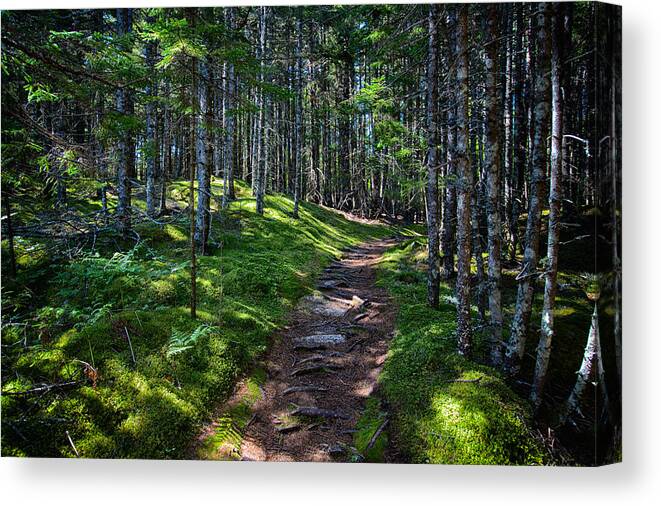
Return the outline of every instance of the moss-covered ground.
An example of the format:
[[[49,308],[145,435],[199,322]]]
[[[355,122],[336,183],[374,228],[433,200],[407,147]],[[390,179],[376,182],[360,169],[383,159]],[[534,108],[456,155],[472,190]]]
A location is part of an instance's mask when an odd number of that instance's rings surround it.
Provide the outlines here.
[[[268,346],[268,338],[303,294],[312,292],[315,279],[340,250],[372,238],[394,234],[394,228],[360,224],[315,205],[302,203],[300,220],[291,219],[292,201],[283,195],[267,195],[265,216],[258,216],[247,185],[237,183],[238,198],[227,211],[220,212],[214,199],[210,255],[198,259],[198,320],[190,319],[189,226],[186,216],[187,182],[172,183],[168,203],[181,211],[160,223],[144,222],[135,227],[139,237],[124,241],[117,237],[106,238],[69,259],[45,240],[16,238],[19,274],[15,280],[8,276],[6,244],[3,240],[2,329],[2,455],[107,457],[184,458],[200,426],[209,422],[213,409],[227,397]],[[550,460],[530,431],[531,419],[524,380],[531,378],[541,298],[537,292],[522,374],[523,386],[507,384],[497,371],[481,364],[485,354],[484,339],[476,309],[473,316],[477,325],[475,362],[456,355],[453,282],[441,284],[441,307],[432,310],[426,306],[425,242],[416,227],[397,230],[411,237],[387,253],[379,269],[379,282],[390,291],[399,309],[396,334],[381,376],[378,396],[369,399],[353,443],[367,461],[384,461],[389,446],[396,445],[401,457],[410,462],[502,464],[540,464]],[[575,281],[579,273],[589,269],[594,256],[569,236],[561,252],[556,318],[557,336],[551,360],[545,407],[541,416],[551,424],[575,379],[590,321],[591,307]],[[236,447],[235,425],[249,423],[245,416],[251,395],[226,414],[232,425],[219,423],[215,434],[197,451],[201,458],[225,458],[217,450]],[[612,309],[606,296],[600,316],[608,381],[613,382]],[[516,268],[504,270],[503,296],[506,324],[514,309]],[[90,190],[87,198],[68,202],[71,210],[86,213],[100,210],[101,203]],[[15,210],[18,223],[44,211],[36,205]],[[572,441],[585,462],[592,462],[591,444]],[[25,395],[22,391],[70,381],[76,384]],[[387,418],[389,423],[368,451],[369,441]],[[247,377],[248,393],[259,386],[259,375]],[[222,180],[213,180],[214,195],[222,195]],[[145,208],[139,194],[133,204]]]
[[[527,342],[519,381],[506,383],[499,372],[487,366],[486,325],[481,324],[477,308],[473,307],[475,349],[474,362],[456,355],[455,329],[454,280],[441,283],[441,304],[437,310],[426,305],[426,241],[424,231],[387,253],[380,267],[380,281],[390,292],[399,307],[397,330],[381,377],[378,397],[371,399],[372,407],[364,415],[355,438],[357,448],[362,451],[383,418],[389,416],[390,437],[407,460],[414,462],[502,464],[534,464],[556,462],[567,464],[593,464],[615,458],[598,451],[600,446],[609,447],[609,440],[595,445],[595,419],[589,415],[578,432],[564,429],[557,434],[561,439],[553,444],[563,449],[553,456],[542,448],[529,429],[535,425],[546,433],[546,428],[558,426],[558,417],[573,385],[581,362],[593,308],[582,287],[582,274],[594,270],[595,252],[606,251],[608,244],[594,244],[586,239],[574,241],[575,237],[590,237],[596,226],[601,238],[608,233],[589,211],[571,218],[578,228],[562,229],[555,316],[555,335],[543,405],[533,426],[529,404],[525,400],[533,374],[536,349],[539,333],[543,291],[543,279],[538,280]],[[612,294],[606,289],[599,303],[603,353],[608,385],[617,385],[614,351]],[[516,299],[518,265],[506,264],[503,273],[504,340],[508,335]],[[389,457],[372,449],[367,460],[381,461]],[[585,414],[595,411],[590,405],[592,395],[586,395]],[[541,244],[545,244],[546,222],[544,218]],[[607,255],[599,254],[598,258],[607,261]],[[599,267],[605,271],[611,267],[607,264]],[[620,408],[613,402],[612,410]],[[388,437],[386,430],[380,439]]]
[[[366,410],[355,438],[356,448],[362,452],[388,411],[389,425],[365,458],[372,461],[384,460],[384,442],[389,433],[395,436],[397,447],[405,460],[415,463],[464,464],[541,464],[545,462],[545,453],[530,431],[531,419],[529,408],[506,384],[497,371],[464,358],[456,353],[456,312],[453,303],[453,289],[445,282],[441,287],[441,303],[438,309],[430,309],[426,302],[426,275],[423,269],[425,254],[424,241],[414,237],[388,252],[380,266],[380,281],[390,292],[399,308],[396,332],[381,377],[378,397],[382,405],[377,405],[377,398],[371,399],[371,409]]]
[[[19,274],[15,281],[3,276],[2,391],[2,455],[75,456],[102,458],[182,458],[200,425],[208,420],[215,405],[231,393],[238,377],[252,366],[268,345],[268,338],[301,296],[311,291],[317,274],[345,248],[392,232],[388,228],[357,223],[315,205],[302,203],[299,220],[291,219],[292,201],[283,195],[267,195],[265,216],[258,216],[247,186],[237,183],[238,197],[228,211],[219,212],[215,200],[209,255],[198,259],[198,320],[192,320],[189,311],[190,286],[188,224],[184,212],[164,224],[144,222],[136,227],[140,241],[106,243],[68,260],[48,252],[43,242],[17,239]],[[171,185],[169,201],[185,209],[187,193],[184,182]],[[75,385],[24,395],[21,391],[69,381],[80,381]],[[101,208],[97,200],[90,198],[69,204],[85,212]],[[213,192],[222,195],[222,182],[214,179]]]

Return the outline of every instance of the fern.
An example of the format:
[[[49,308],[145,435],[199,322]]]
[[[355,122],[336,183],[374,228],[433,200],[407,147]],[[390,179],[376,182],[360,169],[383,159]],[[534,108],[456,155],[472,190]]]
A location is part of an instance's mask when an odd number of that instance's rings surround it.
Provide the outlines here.
[[[168,346],[166,355],[169,357],[182,353],[194,347],[197,341],[201,338],[211,333],[214,328],[208,325],[200,325],[191,333],[177,330],[173,330]]]
[[[247,399],[243,399],[242,401],[217,419],[214,434],[209,441],[217,450],[223,451],[227,451],[230,457],[239,455],[243,438],[243,433],[250,422],[252,418],[251,402]]]
[[[227,445],[231,452],[239,452],[243,438],[241,432],[233,420],[230,416],[224,416],[217,420],[217,425],[215,429],[215,432],[211,439],[212,444],[217,448]]]

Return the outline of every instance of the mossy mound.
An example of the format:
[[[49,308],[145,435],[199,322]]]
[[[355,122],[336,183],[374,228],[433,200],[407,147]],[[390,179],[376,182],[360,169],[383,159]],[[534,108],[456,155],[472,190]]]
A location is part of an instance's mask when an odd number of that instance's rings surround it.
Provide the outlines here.
[[[75,456],[67,432],[81,457],[184,458],[199,425],[208,420],[214,405],[228,397],[238,379],[267,348],[269,336],[301,296],[310,292],[319,273],[343,249],[392,232],[388,228],[351,222],[337,213],[302,202],[298,221],[291,218],[294,203],[284,195],[268,195],[265,216],[258,216],[247,186],[237,181],[237,198],[226,211],[220,212],[214,199],[210,255],[198,259],[198,320],[192,321],[189,310],[190,280],[187,217],[178,214],[166,224],[143,223],[137,227],[141,242],[109,243],[72,261],[41,261],[28,265],[21,256],[18,279],[3,295],[3,372],[3,392],[24,391],[39,385],[78,381],[74,388],[55,389],[38,398],[30,395],[2,395],[2,455],[51,456]],[[201,324],[210,328],[180,353],[171,354],[172,336],[191,336]],[[188,191],[184,182],[171,184],[169,199],[184,209]],[[213,191],[222,195],[222,180],[213,179]],[[21,253],[32,247],[20,241]],[[88,209],[90,202],[80,201],[80,209]]]
[[[380,392],[390,412],[389,432],[395,434],[399,448],[411,462],[445,464],[496,464],[527,465],[544,463],[544,452],[529,430],[530,412],[528,405],[513,392],[494,369],[470,361],[456,353],[456,312],[452,300],[452,288],[442,284],[440,309],[430,309],[426,302],[426,280],[416,260],[424,246],[418,238],[401,244],[387,253],[379,268],[380,283],[390,291],[399,307],[396,332],[380,379]],[[369,429],[360,432],[356,439],[358,446],[365,437],[371,437],[384,415],[370,403],[359,425]],[[379,458],[379,445],[375,444],[369,459]]]

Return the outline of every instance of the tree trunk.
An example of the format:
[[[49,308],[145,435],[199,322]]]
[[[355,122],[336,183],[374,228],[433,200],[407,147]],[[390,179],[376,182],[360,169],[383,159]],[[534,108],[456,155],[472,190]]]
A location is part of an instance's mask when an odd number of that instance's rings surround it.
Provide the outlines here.
[[[17,272],[14,239],[14,234],[11,211],[9,191],[6,191],[2,199],[5,206],[6,218],[6,232],[8,243],[10,266],[10,274],[15,280]]]
[[[616,10],[617,13],[613,22],[613,62],[611,72],[611,91],[610,138],[611,188],[612,237],[613,300],[614,317],[613,328],[615,347],[615,358],[618,377],[618,389],[621,393],[622,369],[622,315],[621,310],[622,280],[621,239],[622,212],[621,201],[621,180],[622,174],[620,145],[621,139],[621,65],[621,12]]]
[[[235,117],[236,98],[237,88],[234,64],[228,61],[226,65],[225,102],[225,109],[224,118],[225,124],[224,165],[223,198],[222,204],[223,208],[227,208],[230,202],[235,198],[234,181],[235,160],[234,155]],[[227,21],[228,29],[232,32],[236,29],[234,8],[230,6],[227,10]]]
[[[118,223],[121,234],[125,237],[131,229],[131,218],[130,214],[131,202],[131,189],[130,180],[131,172],[129,151],[132,146],[131,138],[132,134],[127,132],[122,134],[118,142],[117,149],[117,191],[118,195],[117,210]],[[117,9],[117,34],[121,37],[126,37],[131,30],[130,21],[130,9]],[[128,114],[129,110],[128,101],[129,101],[128,92],[125,87],[121,86],[116,90],[116,109],[118,114],[122,116]],[[124,40],[121,47],[125,50],[128,50],[128,44]]]
[[[512,321],[510,338],[506,346],[505,357],[506,372],[513,375],[518,373],[525,346],[533,300],[534,279],[537,275],[537,270],[542,204],[547,162],[547,145],[550,99],[549,65],[550,61],[550,39],[548,31],[549,19],[549,7],[547,3],[539,3],[536,17],[537,51],[535,69],[535,106],[533,112],[534,132],[532,146],[532,164],[528,216],[526,227],[524,256],[522,269],[517,277],[519,281],[515,313]]]
[[[353,87],[353,61],[348,53],[343,61],[342,70],[341,97],[339,126],[340,164],[340,172],[338,180],[338,189],[341,195],[338,201],[339,207],[346,208],[344,196],[348,196],[349,189],[347,183],[351,178],[351,128],[352,116],[348,102],[350,101]]]
[[[302,166],[302,152],[303,148],[302,129],[303,88],[302,77],[302,58],[301,54],[302,48],[302,37],[301,18],[299,13],[296,22],[296,97],[295,126],[296,151],[295,158],[296,156],[294,179],[294,202],[293,217],[297,219],[299,216],[299,203],[301,190]]]
[[[252,113],[249,124],[251,141],[250,160],[250,173],[251,190],[253,195],[257,200],[257,186],[260,163],[259,159],[261,151],[262,134],[261,125],[263,121],[262,117],[263,113],[261,89],[255,89],[254,94],[254,98],[257,109],[257,115]],[[259,56],[259,49],[257,52]]]
[[[447,118],[447,142],[445,175],[444,179],[445,193],[443,205],[441,241],[442,258],[441,273],[441,278],[445,280],[450,279],[454,273],[456,218],[456,209],[455,160],[454,155],[456,147],[455,138],[456,129],[455,120],[455,115],[452,97],[452,86],[450,86],[448,91],[450,96],[450,103],[448,107]]]
[[[208,137],[210,130],[210,79],[208,62],[201,58],[197,63],[198,79],[195,91],[197,100],[196,109],[196,133],[195,140],[197,181],[198,185],[197,194],[197,207],[195,241],[201,255],[206,255],[209,232],[210,214],[210,160],[208,156]]]
[[[167,107],[163,112],[164,123],[163,134],[164,152],[161,172],[160,205],[159,214],[162,215],[167,213],[167,185],[168,177],[171,177],[172,173],[172,142],[173,138],[172,133],[171,116],[171,112]],[[166,95],[169,90],[166,87]]]
[[[596,388],[600,388],[602,397],[602,413],[609,413],[609,400],[605,380],[605,376],[602,358],[597,307],[596,303],[593,311],[590,330],[584,352],[582,363],[578,372],[576,382],[568,399],[565,409],[560,418],[561,424],[572,423],[575,416],[584,417],[581,411],[581,402],[587,388],[591,383]]]
[[[516,38],[515,48],[516,52],[513,97],[514,108],[512,142],[512,161],[510,177],[510,195],[509,202],[510,206],[508,214],[509,222],[509,257],[511,262],[515,261],[519,240],[518,222],[523,203],[523,193],[527,162],[528,116],[527,110],[529,81],[527,77],[526,54],[524,50],[526,30],[524,28],[523,4],[516,5],[517,13],[516,22],[519,33]]]
[[[146,93],[148,101],[145,107],[146,121],[146,211],[149,216],[154,216],[156,213],[156,204],[158,199],[156,185],[157,169],[159,166],[159,147],[157,141],[157,105],[155,100],[158,94],[157,81],[155,78],[155,69],[157,45],[156,41],[150,41],[145,46],[145,57],[150,79],[146,88]],[[153,18],[149,17],[147,21],[153,23]]]
[[[494,44],[503,47],[502,58],[495,57],[503,63],[504,71],[500,80],[502,84],[502,146],[498,146],[502,159],[502,172],[508,176],[511,174],[514,160],[512,147],[514,140],[513,87],[517,84],[513,78],[512,72],[515,54],[514,36],[506,36],[501,46],[500,40],[490,37]],[[512,33],[513,23],[513,9],[518,7],[509,3],[500,7],[503,11],[503,20],[502,27],[503,33],[508,34]],[[504,177],[504,186],[505,206],[501,206],[509,210],[513,204],[513,194],[512,187],[516,184],[508,177]],[[497,60],[493,59],[492,66],[498,66]],[[488,88],[486,92],[488,98],[489,92]],[[488,70],[486,80],[489,79]],[[513,233],[510,229],[510,238]],[[489,46],[485,50],[489,52]]]
[[[541,319],[541,333],[537,348],[537,353],[535,369],[530,399],[534,407],[538,408],[542,401],[543,390],[546,379],[554,333],[554,311],[557,283],[558,256],[559,250],[562,193],[563,131],[563,102],[561,85],[562,81],[562,70],[563,52],[561,46],[566,37],[571,35],[563,32],[564,10],[561,4],[554,4],[553,11],[551,72],[552,110],[551,150],[547,257],[543,305]]]
[[[189,176],[189,203],[190,237],[191,283],[191,297],[190,301],[191,313],[191,318],[196,319],[196,303],[197,299],[196,280],[197,271],[196,258],[196,243],[195,239],[196,233],[195,204],[195,172],[196,165],[195,161],[196,147],[196,136],[198,129],[198,115],[195,111],[195,103],[198,99],[199,95],[198,86],[198,70],[195,58],[190,58],[191,84],[191,88],[189,96],[191,109],[190,122],[190,140],[188,148]],[[195,8],[186,8],[187,16],[191,27],[195,28],[196,15]]]
[[[487,27],[489,40],[485,53],[486,77],[485,81],[486,93],[486,141],[485,158],[487,185],[487,223],[488,245],[488,291],[490,318],[489,349],[491,365],[500,365],[502,361],[502,330],[503,322],[501,292],[501,237],[502,231],[500,207],[501,170],[500,121],[500,108],[498,88],[499,73],[498,64],[500,7],[496,5],[490,5],[488,14]]]
[[[457,329],[458,349],[459,353],[465,356],[470,356],[472,349],[472,333],[470,309],[471,303],[471,282],[470,278],[471,258],[471,198],[473,186],[473,176],[468,149],[468,111],[469,101],[468,78],[468,8],[465,4],[457,7],[453,14],[456,18],[456,63],[455,76],[456,82],[457,122],[455,160],[457,173],[457,281],[456,285],[457,307]]]
[[[438,137],[437,114],[438,102],[437,67],[438,63],[437,38],[439,18],[439,5],[431,4],[429,8],[429,38],[427,72],[427,162],[428,170],[427,193],[427,222],[428,244],[428,302],[431,307],[438,307],[439,301],[440,268],[439,255],[438,204],[438,160],[437,151]]]
[[[258,214],[263,215],[264,209],[265,180],[267,168],[268,145],[268,131],[266,115],[267,115],[267,106],[265,94],[263,90],[259,90],[259,147],[257,177],[255,184],[256,210]],[[267,7],[262,6],[260,9],[260,73],[261,81],[265,82],[265,68],[266,46],[267,14]]]

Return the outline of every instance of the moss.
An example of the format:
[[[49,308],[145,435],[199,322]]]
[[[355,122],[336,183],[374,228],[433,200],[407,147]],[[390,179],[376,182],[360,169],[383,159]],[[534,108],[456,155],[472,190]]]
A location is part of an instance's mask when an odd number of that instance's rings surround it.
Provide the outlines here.
[[[372,397],[367,400],[365,409],[358,422],[356,428],[357,432],[354,435],[353,442],[356,449],[366,462],[384,462],[385,458],[384,454],[388,444],[388,433],[386,428],[382,429],[380,434],[378,435],[369,449],[368,448],[372,439],[383,425],[386,421],[387,414],[382,410],[378,399]]]
[[[103,433],[97,432],[90,432],[85,438],[85,439],[76,444],[80,454],[85,455],[94,455],[95,458],[113,458],[118,457],[117,444],[115,439]]]
[[[145,302],[151,302],[159,305],[163,304],[170,305],[176,305],[185,304],[190,293],[190,283],[185,283],[181,276],[172,275],[164,278],[154,280],[150,282],[144,296]]]
[[[17,373],[28,375],[36,372],[48,378],[57,378],[58,374],[68,359],[61,349],[46,347],[36,347],[21,355],[16,362],[15,369]]]
[[[214,419],[214,429],[212,433],[206,436],[196,449],[196,454],[199,458],[207,460],[234,460],[240,457],[240,449],[243,439],[243,434],[252,417],[252,408],[257,401],[262,398],[263,394],[261,387],[266,380],[266,374],[263,369],[257,368],[243,382],[237,393],[226,410]],[[284,423],[293,423],[289,421]]]
[[[230,396],[237,381],[267,348],[268,339],[300,297],[310,291],[321,270],[345,248],[392,232],[389,228],[352,223],[336,213],[308,203],[301,203],[300,220],[291,219],[292,201],[283,195],[267,195],[265,216],[256,215],[248,186],[238,181],[236,201],[223,213],[215,212],[210,242],[212,255],[198,258],[198,320],[191,320],[188,307],[190,292],[186,217],[181,215],[168,225],[140,224],[140,245],[127,244],[125,250],[102,249],[72,262],[46,264],[45,272],[31,272],[36,266],[25,265],[24,277],[31,273],[36,288],[32,292],[43,294],[43,299],[27,298],[20,311],[28,315],[27,350],[14,345],[10,354],[3,354],[3,370],[20,372],[21,383],[6,383],[3,388],[27,388],[46,379],[57,382],[71,376],[83,379],[82,361],[92,364],[98,372],[97,385],[67,391],[65,396],[47,394],[32,424],[20,428],[27,442],[4,422],[19,419],[22,407],[15,400],[3,401],[3,454],[22,454],[34,456],[72,456],[72,450],[63,430],[68,430],[82,457],[183,458],[202,420],[208,420],[215,405]],[[214,328],[190,349],[173,357],[166,354],[173,331],[190,332],[204,322]],[[169,194],[184,209],[188,192],[185,181],[172,183]],[[43,326],[51,330],[47,340],[40,338],[30,319],[44,307],[57,309],[42,312]],[[259,396],[259,373],[247,385],[249,401]],[[3,333],[3,341],[17,342],[24,337],[18,328]],[[214,192],[222,192],[222,181],[214,178]],[[71,202],[82,210],[96,202]],[[20,306],[16,290],[10,296],[15,308]],[[42,279],[52,279],[46,291]]]
[[[391,411],[390,430],[396,432],[399,445],[410,461],[419,463],[464,464],[543,464],[543,452],[529,431],[530,415],[529,407],[504,382],[497,371],[470,361],[456,354],[455,330],[455,307],[451,304],[453,289],[444,283],[441,288],[441,304],[437,310],[427,307],[425,277],[418,272],[415,261],[424,245],[417,238],[403,243],[387,253],[379,268],[379,282],[389,290],[399,306],[395,335],[379,381],[381,393]],[[369,406],[361,421],[362,427],[357,436],[357,445],[362,443],[379,418]]]

